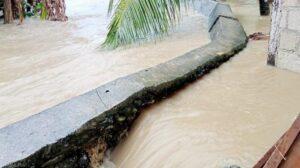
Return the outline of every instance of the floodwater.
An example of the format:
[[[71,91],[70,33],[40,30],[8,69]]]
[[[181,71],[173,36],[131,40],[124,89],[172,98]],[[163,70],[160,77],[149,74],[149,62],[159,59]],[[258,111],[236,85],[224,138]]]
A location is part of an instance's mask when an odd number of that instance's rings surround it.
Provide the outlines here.
[[[277,140],[293,122],[300,110],[300,75],[295,73],[271,67],[266,65],[268,41],[250,41],[247,48],[222,66],[200,80],[191,84],[171,97],[145,110],[137,120],[130,131],[128,137],[112,151],[111,160],[116,167],[127,168],[151,168],[155,167],[174,168],[221,167],[232,165],[238,165],[242,167],[252,167],[259,159]],[[245,27],[248,34],[259,31],[268,34],[270,21],[269,17],[260,17],[256,0],[238,1],[230,0],[233,10]]]
[[[68,23],[41,21],[38,19],[26,19],[24,24],[18,27],[16,24],[6,25],[0,24],[0,128],[40,112],[41,111],[78,95],[82,94],[107,82],[117,78],[166,61],[205,44],[209,42],[205,19],[198,14],[192,11],[187,11],[183,17],[182,24],[170,33],[170,36],[164,40],[136,46],[124,48],[113,51],[107,51],[101,50],[100,45],[104,39],[110,19],[107,15],[108,0],[88,0],[88,4],[86,0],[66,0],[67,14],[69,18]]]

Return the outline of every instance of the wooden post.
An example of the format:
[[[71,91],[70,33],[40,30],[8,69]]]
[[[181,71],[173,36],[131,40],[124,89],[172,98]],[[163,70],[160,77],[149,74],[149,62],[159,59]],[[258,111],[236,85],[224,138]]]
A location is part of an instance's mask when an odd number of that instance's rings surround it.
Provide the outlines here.
[[[296,139],[300,131],[300,115],[299,115],[291,127],[285,134],[282,138],[279,144],[275,146],[274,152],[271,155],[269,159],[266,163],[263,168],[278,168],[283,159],[285,160],[286,159],[285,157],[287,153],[290,149],[292,145]],[[300,166],[299,164],[298,166]]]
[[[270,10],[268,0],[259,0],[260,11],[260,15],[265,16],[269,15],[270,14]]]
[[[13,16],[12,5],[12,1],[10,0],[4,0],[4,24],[8,24],[13,22]]]
[[[292,125],[276,143],[265,154],[253,167],[254,168],[278,168],[280,164],[281,165],[287,165],[282,167],[300,167],[300,151],[299,153],[300,145],[300,140],[299,136],[300,130],[300,116],[299,114],[297,118],[295,121]],[[287,166],[289,165],[295,165],[293,166]]]

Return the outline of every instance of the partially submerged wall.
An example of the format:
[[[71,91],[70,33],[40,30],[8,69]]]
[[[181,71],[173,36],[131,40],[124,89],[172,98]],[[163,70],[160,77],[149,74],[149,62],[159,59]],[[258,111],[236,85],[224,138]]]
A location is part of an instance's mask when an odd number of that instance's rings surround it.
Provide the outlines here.
[[[180,88],[202,76],[220,65],[246,46],[247,38],[243,28],[239,22],[233,15],[229,6],[224,4],[219,4],[213,1],[205,0],[199,0],[198,5],[205,3],[210,7],[201,9],[196,5],[197,8],[209,18],[209,31],[211,39],[211,43],[191,51],[183,55],[161,64],[115,80],[99,87],[89,92],[58,105],[22,121],[11,125],[0,130],[0,167],[12,162],[14,162],[6,167],[93,167],[97,166],[101,163],[105,150],[116,146],[120,140],[125,136],[132,123],[136,119],[143,107],[156,102],[166,97]]]
[[[269,51],[268,63],[284,69],[286,69],[300,73],[300,0],[274,0],[274,7],[272,13],[272,23],[270,36]]]

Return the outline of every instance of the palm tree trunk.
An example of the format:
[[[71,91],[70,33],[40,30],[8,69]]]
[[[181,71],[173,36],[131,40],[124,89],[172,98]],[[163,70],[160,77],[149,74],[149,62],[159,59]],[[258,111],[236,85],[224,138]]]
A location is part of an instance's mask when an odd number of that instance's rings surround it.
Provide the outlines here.
[[[24,19],[24,15],[23,10],[22,1],[21,0],[17,0],[16,2],[16,6],[18,14],[19,20],[19,24],[22,24]]]
[[[4,0],[4,24],[8,24],[13,22],[13,16],[12,5],[12,1],[10,0]]]
[[[66,9],[65,2],[65,0],[44,0],[44,3],[46,7],[48,14],[47,19],[53,21],[67,21],[68,19],[68,18],[65,13]]]

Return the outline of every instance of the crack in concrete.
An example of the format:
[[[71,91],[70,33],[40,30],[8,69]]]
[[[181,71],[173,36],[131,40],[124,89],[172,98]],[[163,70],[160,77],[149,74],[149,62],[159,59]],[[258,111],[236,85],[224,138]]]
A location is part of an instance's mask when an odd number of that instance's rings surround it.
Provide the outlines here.
[[[290,53],[294,53],[297,52],[293,49],[282,49],[282,51]]]
[[[104,102],[101,97],[98,91],[98,89],[94,89],[96,90],[96,94],[97,94],[100,101],[104,106],[107,110],[108,108],[108,107]]]

